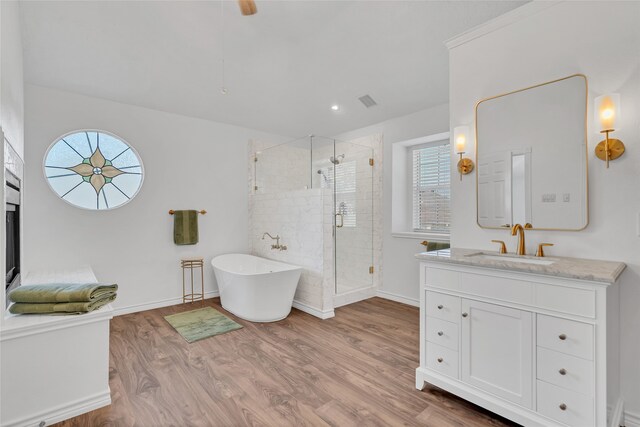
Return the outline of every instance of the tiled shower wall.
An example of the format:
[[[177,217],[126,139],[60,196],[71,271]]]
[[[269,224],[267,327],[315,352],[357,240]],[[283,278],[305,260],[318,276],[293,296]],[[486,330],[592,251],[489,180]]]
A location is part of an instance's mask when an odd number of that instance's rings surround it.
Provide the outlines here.
[[[325,259],[332,260],[331,243],[326,248],[326,239],[331,237],[332,204],[325,204],[325,190],[314,189],[250,195],[250,248],[253,255],[293,264],[304,268],[295,296],[295,300],[317,311],[330,315],[333,309],[330,299],[332,294],[330,284],[325,279]],[[267,236],[263,241],[262,237],[265,232],[281,236],[280,244],[287,246],[287,250],[283,251],[271,249],[271,245],[276,242]]]
[[[309,149],[308,145],[303,142],[300,146],[293,144],[281,144],[277,146],[266,148],[257,148],[253,151],[254,173],[252,181],[254,186],[252,193],[262,194],[285,191],[292,191],[310,188]]]

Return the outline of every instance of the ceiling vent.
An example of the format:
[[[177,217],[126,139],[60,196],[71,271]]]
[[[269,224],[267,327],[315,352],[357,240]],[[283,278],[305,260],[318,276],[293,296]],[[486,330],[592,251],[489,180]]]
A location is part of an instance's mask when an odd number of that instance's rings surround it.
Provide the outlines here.
[[[359,98],[358,98],[366,108],[370,108],[375,106],[378,105],[376,101],[369,95],[365,95]]]

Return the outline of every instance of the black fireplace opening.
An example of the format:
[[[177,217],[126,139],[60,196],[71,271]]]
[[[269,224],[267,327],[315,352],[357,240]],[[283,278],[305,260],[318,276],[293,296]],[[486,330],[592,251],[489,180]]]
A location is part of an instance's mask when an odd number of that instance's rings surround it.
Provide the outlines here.
[[[6,286],[5,288],[7,292],[20,285],[21,262],[20,255],[20,180],[8,171],[6,171],[5,195],[6,197]]]

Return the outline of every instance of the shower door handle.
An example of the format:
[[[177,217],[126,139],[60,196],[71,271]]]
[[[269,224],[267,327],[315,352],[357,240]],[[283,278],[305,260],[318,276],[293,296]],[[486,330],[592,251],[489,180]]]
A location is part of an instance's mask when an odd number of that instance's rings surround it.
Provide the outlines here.
[[[336,218],[336,228],[342,228],[344,225],[344,215],[340,213],[336,213],[338,214],[335,214]],[[340,218],[340,222],[338,225],[338,216]]]

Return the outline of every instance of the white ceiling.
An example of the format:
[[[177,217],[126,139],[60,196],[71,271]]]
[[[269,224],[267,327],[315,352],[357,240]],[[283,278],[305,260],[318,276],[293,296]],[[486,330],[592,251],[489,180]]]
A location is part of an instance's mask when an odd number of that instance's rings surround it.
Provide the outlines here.
[[[293,137],[310,134],[333,135],[448,102],[448,56],[443,41],[518,6],[524,2],[494,1],[258,1],[258,15],[242,17],[235,2],[224,2],[225,55],[227,96],[220,93],[222,48],[221,5],[220,1],[63,1],[21,1],[23,33],[25,82],[170,112],[253,128]],[[356,99],[368,93],[380,104],[368,110]],[[337,114],[329,109],[335,102],[342,107]]]

